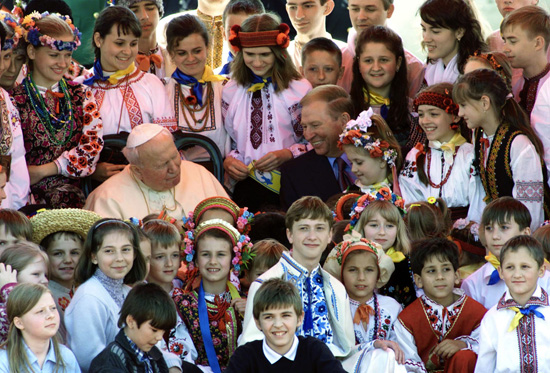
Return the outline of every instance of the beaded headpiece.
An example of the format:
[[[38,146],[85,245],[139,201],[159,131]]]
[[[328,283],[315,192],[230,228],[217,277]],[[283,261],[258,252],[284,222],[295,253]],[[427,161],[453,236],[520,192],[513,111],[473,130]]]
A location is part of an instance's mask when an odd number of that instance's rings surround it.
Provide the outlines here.
[[[366,149],[372,158],[378,158],[382,157],[385,162],[391,167],[395,167],[395,164],[398,153],[395,149],[390,148],[390,144],[386,141],[372,136],[372,132],[369,132],[369,128],[373,125],[371,118],[374,113],[371,107],[366,111],[361,112],[356,120],[350,120],[346,125],[346,127],[342,134],[340,134],[338,145],[341,150],[343,145],[352,145]]]
[[[328,255],[323,268],[328,272],[342,282],[343,274],[344,264],[348,255],[352,252],[361,250],[375,254],[377,259],[377,263],[379,270],[379,278],[376,285],[377,289],[383,287],[389,280],[396,267],[391,258],[385,253],[380,244],[361,237],[360,232],[353,232],[344,236],[344,241],[340,242]]]
[[[435,92],[429,92],[423,91],[419,93],[416,97],[414,101],[414,111],[417,112],[420,105],[427,105],[434,106],[443,110],[448,114],[456,116],[458,115],[459,108],[457,104],[454,102],[450,96],[451,94],[446,88],[445,91],[446,95]]]
[[[288,25],[284,23],[280,23],[278,30],[249,32],[241,32],[241,25],[235,25],[231,28],[228,40],[230,44],[234,47],[237,52],[244,48],[278,46],[284,49],[288,47],[290,40],[289,33],[290,29]]]
[[[162,18],[164,14],[164,10],[163,1],[161,0],[118,0],[120,1],[116,1],[117,5],[123,6],[129,8],[134,5],[134,4],[142,1],[146,1],[154,3],[158,9],[159,13],[159,18]]]
[[[6,50],[16,48],[18,44],[20,39],[23,35],[23,31],[21,27],[15,17],[10,14],[6,12],[0,12],[0,20],[7,25],[10,30],[13,34],[12,38],[6,38],[2,50]]]
[[[406,212],[404,208],[404,200],[399,196],[391,192],[389,188],[385,187],[379,190],[375,195],[369,194],[365,194],[360,197],[353,206],[350,215],[351,219],[349,225],[346,227],[345,232],[353,230],[365,208],[372,202],[378,200],[383,201],[387,201],[391,203],[397,207],[401,215],[404,216]]]
[[[221,219],[212,219],[202,223],[196,228],[194,232],[190,231],[187,232],[184,238],[186,246],[184,252],[185,254],[184,259],[188,265],[188,270],[193,270],[195,266],[193,260],[195,254],[194,245],[197,242],[201,235],[210,230],[216,229],[225,233],[230,239],[233,246],[232,250],[235,256],[232,261],[233,269],[236,275],[238,275],[241,269],[241,265],[248,269],[248,262],[256,255],[251,252],[252,248],[252,244],[249,237],[246,235],[241,233],[235,228],[232,225]],[[190,240],[191,245],[188,244]]]
[[[25,17],[24,18],[21,24],[24,30],[24,36],[26,41],[35,47],[42,46],[46,46],[59,51],[67,50],[68,51],[74,51],[81,44],[80,40],[81,34],[79,31],[74,25],[69,17],[55,13],[51,14],[47,12],[40,14],[35,11]],[[36,25],[36,21],[51,15],[57,17],[67,23],[72,31],[74,37],[74,41],[66,42],[58,40],[48,35],[42,34]]]

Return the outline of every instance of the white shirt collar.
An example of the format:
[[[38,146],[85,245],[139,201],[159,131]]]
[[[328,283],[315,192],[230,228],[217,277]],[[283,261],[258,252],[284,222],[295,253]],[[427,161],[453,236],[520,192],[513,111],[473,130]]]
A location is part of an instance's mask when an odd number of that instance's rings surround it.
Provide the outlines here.
[[[294,335],[294,340],[292,346],[286,354],[282,355],[278,353],[269,347],[264,336],[262,347],[264,355],[270,364],[274,364],[278,361],[283,357],[287,358],[289,360],[294,361],[297,353],[298,343],[299,345],[299,339]]]

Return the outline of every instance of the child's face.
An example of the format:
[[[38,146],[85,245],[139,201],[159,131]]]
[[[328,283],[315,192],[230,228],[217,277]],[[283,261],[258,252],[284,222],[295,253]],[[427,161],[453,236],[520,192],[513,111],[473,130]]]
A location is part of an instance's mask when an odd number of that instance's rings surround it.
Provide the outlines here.
[[[362,303],[368,301],[372,296],[378,280],[378,269],[376,255],[365,251],[353,253],[345,261],[342,273],[342,279],[350,298]]]
[[[292,256],[297,262],[303,265],[306,263],[318,262],[323,252],[331,240],[332,232],[327,221],[320,219],[312,219],[306,218],[294,222],[291,229],[287,229],[287,238],[292,245],[293,251]]]
[[[154,1],[141,1],[135,3],[130,6],[130,10],[134,12],[140,23],[142,31],[141,39],[148,39],[156,30],[159,20],[159,10],[156,5]]]
[[[139,38],[132,33],[126,34],[121,30],[120,36],[118,33],[118,24],[114,24],[111,28],[110,32],[103,39],[97,31],[94,35],[94,43],[99,48],[101,53],[100,61],[103,70],[107,72],[113,72],[119,70],[125,70],[133,63],[138,52],[138,42]]]
[[[377,211],[367,222],[363,229],[363,234],[365,238],[369,240],[374,241],[382,246],[383,250],[386,251],[395,245],[397,234],[397,225],[387,220]]]
[[[254,281],[269,269],[269,268],[264,266],[260,267],[256,267],[254,266],[252,270],[248,272],[248,279],[250,283],[254,282]]]
[[[236,14],[228,14],[225,21],[224,30],[224,38],[227,42],[228,36],[229,38],[231,28],[235,25],[241,25],[243,21],[249,17],[251,15],[249,15],[245,13],[240,13]],[[231,50],[234,55],[236,52],[233,46],[229,43],[227,43]]]
[[[0,86],[4,88],[4,89],[13,88],[16,80],[20,72],[22,66],[26,61],[26,56],[21,53],[16,53],[12,50],[11,58],[11,62],[9,65],[0,77]]]
[[[442,59],[444,65],[447,65],[454,56],[458,53],[459,45],[458,39],[462,37],[464,33],[463,29],[454,30],[437,26],[433,26],[421,20],[422,36],[422,44],[427,53],[429,59],[434,60]]]
[[[148,239],[144,239],[140,241],[140,249],[142,253],[145,260],[146,266],[146,278],[148,275],[150,270],[151,254],[152,249],[151,248],[151,241]]]
[[[243,48],[242,50],[244,62],[247,67],[255,74],[260,77],[264,78],[268,78],[272,75],[272,71],[275,63],[275,55],[269,47],[256,47],[252,48]]]
[[[297,328],[301,325],[303,318],[303,314],[298,316],[292,306],[275,309],[268,309],[260,313],[259,319],[255,319],[256,326],[262,331],[265,336],[266,342],[271,349],[282,355],[289,351],[292,346]]]
[[[50,279],[61,284],[69,285],[68,288],[72,286],[74,275],[74,270],[83,251],[82,242],[65,236],[60,236],[53,241],[47,249],[47,253],[49,258],[49,273]]]
[[[206,63],[207,53],[207,47],[204,39],[199,33],[194,33],[179,41],[179,43],[175,46],[173,51],[171,51],[171,57],[174,63],[180,71],[187,75],[192,76],[198,80],[202,79]]]
[[[495,0],[498,9],[502,16],[504,17],[511,12],[522,7],[529,5],[537,5],[538,0]]]
[[[414,278],[417,286],[423,289],[427,297],[444,306],[450,306],[454,301],[453,291],[455,284],[458,284],[459,280],[458,272],[455,271],[451,262],[447,259],[442,260],[436,256],[432,256],[426,260],[420,275],[414,273]]]
[[[300,67],[302,75],[309,81],[314,88],[321,85],[332,84],[336,85],[339,79],[343,74],[344,68],[339,65],[335,56],[327,51],[317,50],[319,51],[313,51],[307,54],[304,61],[304,65]]]
[[[362,52],[359,56],[359,70],[363,79],[367,85],[369,89],[385,97],[389,97],[391,84],[402,62],[400,58],[396,58],[395,54],[388,49],[384,43],[372,42],[364,44]]]
[[[528,32],[519,25],[512,25],[505,28],[502,33],[502,37],[504,41],[503,52],[505,53],[513,68],[523,68],[531,66],[533,63],[533,58],[537,49],[537,39],[529,36]],[[539,46],[543,51],[543,46]]]
[[[92,263],[97,265],[105,275],[113,279],[122,279],[129,273],[132,268],[135,257],[134,248],[127,234],[123,234],[115,231],[106,235],[105,236],[102,243],[97,252],[92,254]]]
[[[48,274],[47,268],[46,264],[44,260],[41,256],[36,256],[28,265],[18,272],[17,277],[17,283],[28,283],[41,284],[47,286],[48,282],[47,274]]]
[[[447,113],[442,109],[435,106],[427,105],[420,105],[418,108],[419,120],[419,124],[426,134],[428,140],[432,141],[449,142],[456,132],[451,127],[451,125],[459,120],[459,117]]]
[[[72,56],[72,51],[65,50],[60,52],[56,49],[44,46],[36,47],[29,45],[27,50],[28,52],[29,59],[34,61],[32,73],[33,73],[33,79],[37,85],[45,87],[50,87],[60,81],[70,65]],[[74,39],[74,35],[66,34],[55,38],[65,42],[72,42]]]
[[[132,340],[136,344],[138,348],[145,352],[148,352],[162,339],[165,332],[164,330],[158,329],[151,326],[151,320],[144,322],[138,327],[137,323],[131,315],[129,315],[126,320],[125,332],[128,338]]]
[[[221,289],[224,286],[228,279],[230,271],[232,258],[231,257],[231,243],[224,239],[207,236],[199,239],[198,246],[196,256],[196,264],[204,282],[213,285],[219,285]]]
[[[458,103],[459,107],[459,116],[464,119],[468,128],[472,130],[481,127],[484,122],[486,122],[487,114],[487,109],[483,108],[482,100],[470,100],[468,99],[462,103]]]
[[[338,142],[339,136],[342,132],[347,122],[346,117],[342,115],[335,119],[329,110],[328,103],[322,100],[316,100],[306,104],[302,108],[302,120],[301,122],[305,139],[311,144],[318,155],[330,157],[338,157],[342,154],[338,146]]]
[[[321,35],[325,28],[325,18],[332,10],[334,3],[330,0],[326,2],[323,6],[320,4],[320,0],[286,0],[286,9],[292,24],[298,34],[307,35]]]
[[[10,232],[7,230],[5,225],[1,224],[0,225],[0,255],[7,246],[12,245],[21,241],[25,241],[25,237],[19,236],[15,236]]]
[[[516,301],[522,305],[531,297],[537,286],[538,279],[544,276],[545,266],[539,266],[526,247],[521,247],[514,251],[508,251],[505,256],[499,268],[500,277],[504,280],[510,292],[510,294]]]
[[[362,185],[367,186],[382,182],[387,178],[387,165],[381,156],[373,159],[365,149],[356,147],[351,145],[344,146],[344,150],[348,158],[352,163],[352,171]]]
[[[363,29],[369,28],[368,27],[377,25],[384,26],[386,22],[386,19],[391,17],[395,6],[392,3],[386,11],[382,0],[349,0],[348,3],[349,14],[352,25],[359,35]]]
[[[180,266],[180,248],[176,245],[168,247],[157,247],[152,250],[150,265],[150,271],[147,280],[150,282],[158,284],[171,286],[172,282],[175,277]]]
[[[500,252],[504,244],[510,239],[517,236],[525,234],[530,235],[530,228],[521,229],[512,216],[509,221],[501,225],[496,222],[491,222],[483,227],[486,244],[486,248],[499,259],[500,257]]]
[[[22,332],[23,337],[27,343],[31,340],[34,341],[43,341],[48,340],[54,336],[58,330],[60,322],[60,316],[52,296],[49,292],[45,292],[34,307],[30,311],[19,317],[14,317],[13,321],[15,326]]]

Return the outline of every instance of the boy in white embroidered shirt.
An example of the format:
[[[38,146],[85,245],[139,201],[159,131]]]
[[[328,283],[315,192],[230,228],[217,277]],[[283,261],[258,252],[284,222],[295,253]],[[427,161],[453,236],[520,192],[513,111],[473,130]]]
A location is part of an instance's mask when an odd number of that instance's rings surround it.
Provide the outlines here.
[[[491,308],[487,313],[481,324],[480,331],[480,350],[475,372],[550,372],[550,355],[548,351],[550,344],[550,335],[544,332],[550,327],[550,312],[548,296],[547,292],[538,285],[538,280],[545,274],[544,253],[539,242],[530,236],[522,235],[513,238],[506,243],[500,253],[500,265],[498,270],[508,289],[500,299],[497,305]]]

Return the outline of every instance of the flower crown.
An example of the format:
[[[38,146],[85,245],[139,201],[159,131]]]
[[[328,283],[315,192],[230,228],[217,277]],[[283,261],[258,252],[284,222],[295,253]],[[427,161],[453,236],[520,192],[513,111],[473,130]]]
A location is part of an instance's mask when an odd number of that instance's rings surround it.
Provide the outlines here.
[[[0,12],[0,21],[4,22],[8,26],[13,30],[13,38],[6,38],[2,50],[6,50],[16,48],[24,32],[16,19],[10,14],[6,12]]]
[[[26,41],[35,47],[42,46],[46,46],[59,51],[67,50],[68,51],[75,51],[81,44],[80,40],[81,34],[77,28],[74,25],[69,17],[56,13],[50,14],[55,16],[67,23],[71,29],[74,37],[74,41],[66,42],[58,40],[48,35],[41,34],[39,29],[36,25],[36,21],[41,19],[50,15],[48,11],[41,14],[35,11],[25,17],[21,24],[25,31],[24,36]]]
[[[428,105],[437,107],[443,110],[448,114],[456,116],[458,115],[459,107],[453,100],[450,96],[449,90],[445,89],[445,94],[441,94],[436,92],[431,92],[421,91],[416,97],[414,101],[413,107],[415,112],[417,112],[420,105]]]
[[[374,113],[371,107],[366,111],[361,112],[356,120],[350,120],[346,125],[346,129],[340,135],[338,145],[340,149],[345,145],[349,144],[366,149],[369,153],[371,157],[376,158],[382,157],[385,162],[391,167],[395,167],[395,163],[398,155],[398,152],[394,149],[390,148],[390,144],[386,141],[372,136],[372,132],[367,131],[373,124],[371,118]]]
[[[363,250],[369,251],[377,255],[377,260],[378,258],[379,250],[383,250],[380,245],[365,238],[354,236],[356,235],[346,235],[345,240],[340,243],[336,246],[336,258],[339,265],[342,266],[345,258],[349,253],[349,249],[355,247],[359,247]]]
[[[399,196],[391,192],[390,188],[384,187],[379,190],[375,195],[369,194],[365,194],[360,197],[353,206],[350,215],[350,222],[345,230],[347,232],[352,231],[360,218],[361,214],[364,210],[371,202],[379,200],[382,201],[387,201],[391,203],[397,207],[401,215],[404,216],[406,212],[404,208],[404,200]]]
[[[242,32],[240,24],[232,26],[228,40],[231,45],[233,46],[236,51],[240,51],[244,48],[278,46],[284,49],[288,47],[290,40],[289,33],[290,29],[288,25],[282,22],[277,30],[250,32]]]
[[[254,214],[249,211],[247,207],[241,208],[229,198],[217,196],[208,198],[202,201],[195,207],[194,211],[190,212],[187,217],[182,218],[184,228],[188,230],[194,230],[196,223],[208,209],[216,208],[221,209],[231,214],[240,233],[247,235],[251,228],[251,224],[254,218]]]
[[[195,253],[194,245],[202,234],[209,230],[214,229],[220,230],[227,234],[231,240],[233,245],[232,251],[236,254],[232,260],[234,274],[239,275],[242,266],[248,269],[248,262],[256,255],[251,252],[253,246],[248,235],[242,234],[234,227],[222,219],[211,219],[200,224],[195,231],[189,230],[185,233],[184,240],[185,247],[184,252],[184,259],[187,263],[189,271],[193,270],[195,267],[193,260]]]

